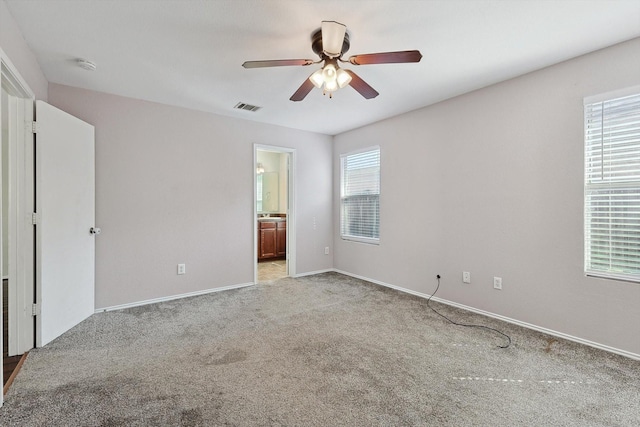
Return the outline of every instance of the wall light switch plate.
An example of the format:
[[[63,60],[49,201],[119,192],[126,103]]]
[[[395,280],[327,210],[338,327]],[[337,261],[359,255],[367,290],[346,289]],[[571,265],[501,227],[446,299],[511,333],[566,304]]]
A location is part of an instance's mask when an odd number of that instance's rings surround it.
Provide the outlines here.
[[[494,277],[494,286],[493,284],[494,289],[502,290],[502,278],[500,277]]]
[[[184,264],[178,264],[177,267],[177,273],[178,275],[182,275],[186,273],[186,265]]]
[[[329,247],[325,247],[324,251],[325,255],[329,255]]]
[[[463,272],[463,283],[471,283],[471,281],[470,272],[465,272],[467,271]]]

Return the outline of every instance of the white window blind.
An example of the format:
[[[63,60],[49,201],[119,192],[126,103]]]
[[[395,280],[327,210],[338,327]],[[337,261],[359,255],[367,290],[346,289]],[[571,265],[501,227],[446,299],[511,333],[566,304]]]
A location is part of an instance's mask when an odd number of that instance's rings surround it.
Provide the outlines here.
[[[371,150],[341,156],[341,235],[343,239],[359,241],[369,243],[379,243],[379,227],[380,223],[379,214],[380,179],[380,152],[379,147]]]
[[[640,282],[640,93],[632,95],[600,102],[588,103],[585,107],[585,272],[590,275]]]

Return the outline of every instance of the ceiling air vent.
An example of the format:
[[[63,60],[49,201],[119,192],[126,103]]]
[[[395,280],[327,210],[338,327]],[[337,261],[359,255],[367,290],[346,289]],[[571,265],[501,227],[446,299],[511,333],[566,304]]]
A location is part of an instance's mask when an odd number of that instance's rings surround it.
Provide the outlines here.
[[[233,107],[236,109],[237,109],[255,112],[262,108],[262,107],[252,105],[240,102]]]

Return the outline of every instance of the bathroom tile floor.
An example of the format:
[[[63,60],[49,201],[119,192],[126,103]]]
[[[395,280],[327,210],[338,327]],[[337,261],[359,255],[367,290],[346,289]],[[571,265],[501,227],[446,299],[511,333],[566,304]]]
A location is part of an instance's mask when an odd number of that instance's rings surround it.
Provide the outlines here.
[[[286,266],[286,260],[270,260],[266,261],[262,261],[258,263],[258,283],[262,282],[274,280],[285,277],[287,277]]]

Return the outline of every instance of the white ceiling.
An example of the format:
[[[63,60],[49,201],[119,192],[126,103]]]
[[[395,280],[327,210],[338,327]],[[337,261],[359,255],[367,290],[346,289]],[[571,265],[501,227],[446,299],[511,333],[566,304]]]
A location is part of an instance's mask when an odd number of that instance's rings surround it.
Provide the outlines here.
[[[333,0],[110,0],[5,0],[8,7],[37,59],[47,79],[51,82],[225,115],[333,135],[396,115],[640,36],[640,1],[636,0]],[[334,20],[347,25],[352,45],[345,57],[353,54],[418,49],[424,54],[421,63],[348,66],[381,94],[367,101],[351,88],[340,89],[331,100],[315,88],[302,102],[289,102],[289,97],[318,66],[245,69],[240,66],[245,60],[317,58],[310,48],[310,36],[323,20]],[[97,71],[89,72],[76,67],[75,58],[85,58],[97,63]],[[257,113],[232,109],[238,101],[263,107]]]

